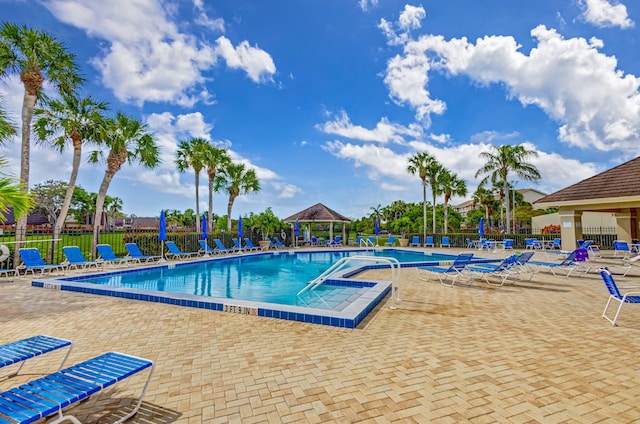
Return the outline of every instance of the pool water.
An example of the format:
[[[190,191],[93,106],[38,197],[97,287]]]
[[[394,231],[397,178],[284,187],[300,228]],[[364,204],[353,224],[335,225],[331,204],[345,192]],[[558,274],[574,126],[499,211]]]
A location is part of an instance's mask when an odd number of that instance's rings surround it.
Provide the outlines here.
[[[394,257],[401,262],[434,261],[451,260],[449,255],[426,255],[422,253],[398,250],[372,251],[356,251],[301,252],[293,254],[286,253],[259,255],[235,256],[222,259],[181,264],[179,267],[152,267],[134,272],[112,275],[88,276],[79,280],[83,282],[108,286],[187,294],[229,299],[237,299],[289,305],[299,304],[296,294],[310,282],[343,257],[359,255],[366,256]],[[320,291],[332,291],[340,293],[331,296],[335,298],[348,298],[358,292],[361,288],[357,287],[323,285],[319,287]],[[353,266],[359,266],[371,263],[354,261]],[[321,302],[315,303],[313,307],[325,308]],[[335,308],[335,302],[328,303]]]

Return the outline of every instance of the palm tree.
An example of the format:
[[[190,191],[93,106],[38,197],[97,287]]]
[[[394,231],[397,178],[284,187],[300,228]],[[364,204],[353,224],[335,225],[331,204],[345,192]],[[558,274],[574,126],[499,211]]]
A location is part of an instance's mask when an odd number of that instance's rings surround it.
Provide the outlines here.
[[[193,138],[189,140],[180,142],[176,156],[175,164],[180,172],[184,172],[188,169],[193,169],[195,176],[196,213],[196,228],[200,228],[199,194],[200,171],[205,167],[205,152],[210,145],[208,141],[202,138]]]
[[[473,196],[473,200],[474,208],[477,204],[481,204],[485,210],[485,220],[489,223],[490,207],[491,203],[494,199],[494,193],[490,190],[479,186]]]
[[[80,98],[72,94],[62,93],[60,99],[49,100],[46,104],[46,108],[35,109],[35,118],[34,131],[41,142],[47,141],[62,154],[69,140],[73,147],[72,169],[64,200],[59,212],[53,231],[54,247],[51,251],[55,251],[55,244],[65,224],[66,219],[72,200],[82,156],[82,147],[84,143],[98,143],[102,138],[101,134],[105,129],[105,119],[103,115],[107,108],[107,104],[103,102],[96,102],[90,97]]]
[[[213,211],[213,194],[215,190],[215,179],[218,172],[232,162],[228,154],[226,149],[217,147],[210,144],[208,144],[204,152],[204,164],[207,170],[208,180],[208,190],[209,194],[208,205],[208,228],[212,229],[214,216]]]
[[[419,152],[409,158],[408,163],[407,171],[412,174],[418,174],[422,182],[423,192],[423,236],[426,241],[426,191],[427,179],[432,188],[433,202],[433,232],[435,235],[436,229],[436,212],[435,208],[436,204],[437,186],[437,177],[443,168],[441,164],[437,161],[435,157],[426,152]]]
[[[4,22],[0,28],[0,78],[10,74],[18,74],[24,87],[22,110],[20,186],[24,191],[28,191],[29,185],[29,177],[31,124],[36,102],[46,79],[61,92],[70,93],[82,82],[75,59],[75,55],[69,53],[64,45],[48,34],[22,26]],[[21,247],[26,235],[27,216],[23,215],[16,223],[16,241],[15,260],[18,260],[18,248]]]
[[[119,197],[115,197],[105,196],[104,208],[106,212],[107,219],[107,223],[109,223],[111,217],[115,222],[115,218],[122,215],[122,211],[123,201]]]
[[[10,121],[0,102],[0,144],[2,143],[10,137],[16,134],[16,130]]]
[[[235,200],[240,194],[245,194],[251,192],[256,192],[260,190],[260,185],[254,169],[246,169],[244,164],[236,163],[228,163],[225,167],[221,168],[216,178],[215,187],[216,191],[223,189],[228,193],[229,197],[227,209],[227,231],[231,232],[231,225],[232,221],[231,216],[232,207]]]
[[[6,213],[9,212],[9,207],[12,207],[14,216],[17,219],[22,216],[26,216],[35,205],[35,201],[29,193],[23,190],[19,183],[5,173],[0,171],[0,223],[4,223],[6,218]],[[0,169],[5,167],[9,164],[5,158],[0,156]]]
[[[444,169],[438,176],[438,185],[440,193],[444,195],[444,233],[448,234],[448,203],[452,196],[467,196],[467,188],[465,180],[458,177],[458,176],[447,169]]]
[[[106,194],[112,179],[125,163],[132,163],[136,161],[148,168],[153,168],[158,165],[160,153],[154,135],[147,130],[147,126],[136,120],[118,112],[115,118],[108,121],[108,130],[103,140],[103,145],[110,149],[106,157],[104,151],[98,150],[91,152],[89,159],[91,163],[106,162],[107,167],[97,195],[93,232],[92,248],[94,255],[98,239],[101,221]]]
[[[485,165],[476,172],[476,177],[483,174],[489,174],[481,181],[480,185],[486,184],[490,179],[492,183],[497,183],[502,186],[501,193],[506,193],[510,173],[514,173],[519,178],[529,181],[538,181],[541,177],[540,173],[536,167],[528,162],[528,159],[538,156],[536,151],[528,150],[522,145],[513,146],[509,145],[496,146],[492,145],[490,152],[481,152],[480,157],[486,160]],[[510,223],[510,209],[508,201],[506,207],[506,222]]]

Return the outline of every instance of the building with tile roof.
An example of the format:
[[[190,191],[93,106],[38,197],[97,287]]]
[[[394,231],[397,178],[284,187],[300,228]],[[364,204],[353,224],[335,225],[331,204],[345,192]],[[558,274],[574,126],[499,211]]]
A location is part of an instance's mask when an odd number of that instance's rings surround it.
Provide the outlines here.
[[[534,203],[535,207],[544,208],[555,207],[559,208],[563,245],[570,246],[575,246],[576,240],[582,239],[582,216],[584,212],[607,212],[615,214],[617,239],[629,241],[638,237],[638,223],[637,218],[640,207],[640,183],[637,179],[640,175],[640,156],[636,158],[539,199]]]
[[[284,219],[284,221],[292,225],[292,229],[297,219],[299,224],[308,223],[329,223],[329,235],[330,239],[333,239],[333,227],[334,223],[348,223],[352,220],[320,203],[314,205]],[[346,229],[344,225],[342,227],[342,236],[343,240],[346,240]]]

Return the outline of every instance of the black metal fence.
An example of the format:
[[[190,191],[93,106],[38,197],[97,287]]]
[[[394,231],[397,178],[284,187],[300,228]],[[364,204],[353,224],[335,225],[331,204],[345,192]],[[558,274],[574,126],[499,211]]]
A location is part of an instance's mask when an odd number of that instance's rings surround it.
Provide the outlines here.
[[[68,246],[78,246],[88,260],[96,258],[92,251],[92,232],[78,230],[64,231],[55,244],[50,230],[28,230],[24,247],[37,248],[45,260],[50,263],[60,263],[66,260],[61,247]],[[132,229],[101,232],[99,238],[99,244],[109,244],[117,256],[126,256],[125,243],[135,242],[144,253],[150,255],[159,255],[162,248],[157,229],[136,229]],[[200,232],[169,232],[167,234],[167,239],[175,242],[182,251],[196,251],[200,249],[199,240],[203,237]],[[14,257],[16,233],[12,230],[5,230],[0,235],[0,245],[5,245],[9,251],[8,258],[0,262],[0,269],[15,269]],[[221,231],[208,234],[208,240],[220,239],[227,248],[233,246],[232,238],[237,237],[237,234]],[[243,235],[256,244],[259,239],[259,234],[248,229]],[[213,247],[213,241],[208,244]]]

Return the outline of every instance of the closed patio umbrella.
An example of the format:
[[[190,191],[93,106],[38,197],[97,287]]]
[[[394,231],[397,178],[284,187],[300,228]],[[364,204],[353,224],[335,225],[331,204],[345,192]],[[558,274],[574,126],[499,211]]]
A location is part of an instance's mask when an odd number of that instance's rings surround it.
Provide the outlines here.
[[[159,222],[159,229],[158,240],[161,241],[161,250],[160,255],[161,257],[160,262],[161,262],[165,261],[164,254],[164,243],[167,239],[166,228],[166,221],[165,214],[164,210],[161,210]]]
[[[484,218],[480,218],[479,224],[478,233],[480,239],[484,238]]]
[[[295,224],[294,231],[295,237],[295,241],[296,245],[297,245],[299,234],[300,236],[299,223],[298,219],[296,219]]]
[[[241,240],[242,240],[243,236],[242,219],[241,215],[240,217],[239,215],[238,226],[238,239]]]

